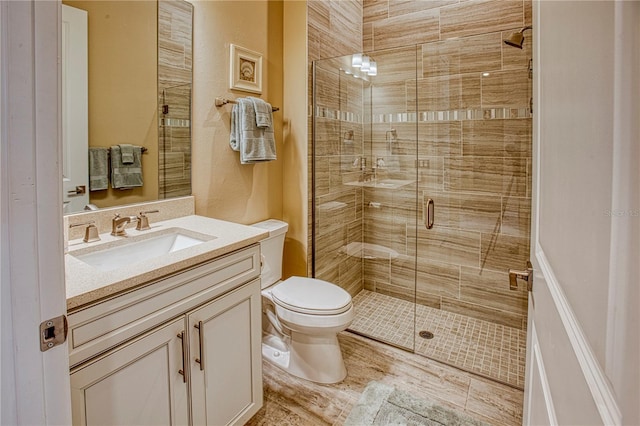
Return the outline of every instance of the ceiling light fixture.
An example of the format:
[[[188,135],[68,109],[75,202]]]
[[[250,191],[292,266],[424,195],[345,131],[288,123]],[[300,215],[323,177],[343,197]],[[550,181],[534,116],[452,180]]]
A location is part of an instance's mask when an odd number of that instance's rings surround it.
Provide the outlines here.
[[[352,66],[356,68],[360,68],[362,64],[362,56],[364,56],[360,53],[358,53],[353,55],[352,56]]]
[[[360,53],[352,54],[351,63],[352,67],[356,68],[360,68],[362,72],[369,76],[373,76],[377,75],[377,62],[372,58],[365,54]]]
[[[377,62],[374,60],[370,60],[370,63],[368,73],[369,76],[376,76],[377,74]]]

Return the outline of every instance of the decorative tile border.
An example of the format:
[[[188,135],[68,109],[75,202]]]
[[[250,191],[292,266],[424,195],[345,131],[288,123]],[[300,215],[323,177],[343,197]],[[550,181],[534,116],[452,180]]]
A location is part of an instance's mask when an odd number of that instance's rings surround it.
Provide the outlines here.
[[[370,120],[363,120],[361,115],[353,112],[337,110],[323,107],[316,107],[316,118],[325,118],[360,124],[399,123],[450,121],[486,120],[501,119],[524,119],[531,118],[531,111],[527,108],[499,108],[477,109],[421,112],[417,113],[413,112],[380,114],[373,114]]]
[[[318,118],[325,118],[338,120],[348,122],[362,124],[362,116],[357,113],[346,111],[342,111],[328,108],[324,107],[315,107],[316,112],[315,116]]]
[[[190,120],[182,119],[167,118],[167,119],[163,118],[160,118],[159,123],[160,126],[173,127],[175,127],[190,128],[191,124]]]

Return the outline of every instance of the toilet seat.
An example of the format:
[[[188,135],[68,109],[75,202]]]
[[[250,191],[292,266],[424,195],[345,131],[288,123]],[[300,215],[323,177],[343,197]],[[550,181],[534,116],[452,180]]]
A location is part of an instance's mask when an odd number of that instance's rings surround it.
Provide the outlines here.
[[[302,314],[315,315],[339,315],[349,310],[352,306],[350,294],[343,289],[336,285],[319,279],[300,277],[292,277],[274,286],[271,292],[274,303],[285,309]]]

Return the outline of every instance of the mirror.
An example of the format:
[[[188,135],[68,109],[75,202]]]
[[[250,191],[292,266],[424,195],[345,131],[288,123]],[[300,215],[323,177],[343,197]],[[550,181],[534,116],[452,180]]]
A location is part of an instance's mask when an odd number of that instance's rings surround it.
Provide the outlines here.
[[[193,5],[183,0],[136,1],[63,0],[62,52],[63,128],[63,169],[65,213],[81,212],[88,203],[100,208],[149,201],[191,194],[191,127],[192,41]],[[112,180],[105,176],[101,186],[95,178],[111,172],[112,167],[101,162],[105,156],[93,157],[91,179],[87,160],[90,148],[107,148],[121,144],[140,146],[144,152],[139,156],[141,167],[133,172],[142,175],[142,186],[138,182],[125,189],[114,189]],[[81,22],[68,18],[66,13],[70,10],[85,17],[84,36]],[[111,153],[109,149],[93,150]],[[83,61],[86,74],[83,78]]]

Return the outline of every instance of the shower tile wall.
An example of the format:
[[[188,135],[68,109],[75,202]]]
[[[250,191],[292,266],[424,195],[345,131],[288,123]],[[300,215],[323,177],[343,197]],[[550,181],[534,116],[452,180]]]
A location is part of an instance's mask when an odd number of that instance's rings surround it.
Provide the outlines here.
[[[191,129],[190,124],[192,65],[192,34],[193,6],[186,1],[162,0],[158,2],[158,84],[159,108],[158,115],[161,119],[159,126],[159,198],[170,198],[178,196],[191,195]],[[169,114],[163,114],[162,105],[169,105]]]
[[[335,282],[354,294],[364,288],[429,306],[519,328],[526,327],[527,293],[523,286],[517,291],[509,291],[507,268],[522,268],[528,258],[531,184],[531,121],[529,110],[531,88],[528,70],[532,37],[527,37],[523,51],[503,45],[502,40],[507,34],[531,23],[531,2],[519,0],[421,1],[363,1],[362,6],[362,40],[351,39],[358,31],[339,31],[346,18],[337,16],[348,11],[357,17],[357,7],[338,6],[341,2],[309,1],[309,60],[343,55],[364,50],[374,53],[380,69],[370,88],[338,72],[339,62],[322,61],[323,68],[316,71],[316,83],[325,91],[318,94],[316,116],[316,220],[319,224],[316,242],[316,276]],[[354,159],[366,155],[368,170],[377,157],[383,157],[387,165],[384,177],[418,181],[395,190],[374,189],[347,185],[361,176]],[[393,249],[399,256],[387,259],[360,259],[346,255],[346,248],[355,241],[376,244]],[[436,226],[427,231],[421,223],[423,198],[432,198],[436,206]],[[387,136],[391,128],[396,131],[397,139],[389,149]],[[371,156],[364,152],[364,143],[372,142]],[[415,144],[416,126],[418,138],[417,154]],[[419,284],[414,291],[414,273]]]
[[[410,2],[365,0],[363,6],[363,48],[376,56],[380,77],[372,81],[373,123],[372,127],[373,157],[382,156],[404,173],[393,178],[408,178],[417,172],[419,206],[411,202],[416,187],[408,187],[404,191],[363,190],[363,206],[379,202],[384,208],[363,208],[365,242],[391,247],[400,254],[393,260],[364,260],[365,289],[413,301],[413,256],[417,254],[417,287],[415,297],[417,303],[518,328],[526,327],[527,295],[524,285],[517,291],[509,291],[507,268],[524,268],[529,255],[529,238],[531,182],[531,121],[529,110],[531,87],[528,71],[532,37],[527,37],[523,51],[504,45],[501,40],[509,33],[531,23],[531,3],[527,1],[490,0]],[[382,67],[395,54],[410,58],[405,49],[379,53],[379,49],[393,48],[418,43],[418,77],[403,74],[400,62],[391,69]],[[426,197],[435,201],[435,227],[429,231],[421,224],[422,202]],[[385,134],[393,127],[399,138],[389,158]],[[407,113],[407,118],[390,122],[375,117],[391,113]],[[417,161],[415,144],[416,122],[418,136]]]
[[[363,287],[362,258],[347,255],[347,247],[350,243],[363,241],[363,188],[344,184],[357,180],[361,174],[359,163],[354,163],[355,159],[363,157],[363,126],[362,121],[363,81],[345,77],[344,73],[339,73],[340,64],[328,59],[316,68],[316,113],[315,128],[316,136],[315,155],[316,179],[315,183],[316,211],[316,277],[338,284],[355,296]]]
[[[346,180],[357,174],[357,169],[351,169],[352,163],[346,164],[342,154],[353,156],[361,154],[363,137],[362,120],[362,88],[349,83],[341,86],[335,66],[318,71],[317,78],[324,83],[317,85],[326,91],[318,93],[318,104],[328,116],[317,119],[316,126],[317,147],[316,178],[316,190],[318,195],[316,220],[321,222],[322,232],[316,237],[316,246],[321,248],[315,259],[318,268],[316,276],[338,284],[354,295],[362,289],[362,260],[344,255],[344,248],[348,241],[361,241],[363,229],[362,212],[362,189],[342,186],[343,175]],[[309,95],[308,137],[309,145],[309,166],[308,193],[312,195],[312,155],[313,151],[312,136],[312,71],[311,62],[318,59],[337,57],[362,50],[362,38],[363,12],[361,0],[330,1],[326,0],[312,0],[307,2],[308,27]],[[312,247],[313,212],[309,198],[309,247]],[[349,105],[340,105],[341,92],[344,99],[349,92],[352,96]],[[308,250],[309,275],[311,275],[313,252]],[[347,113],[342,117],[335,115],[339,109]],[[342,136],[346,135],[349,130],[354,134],[345,140]]]

